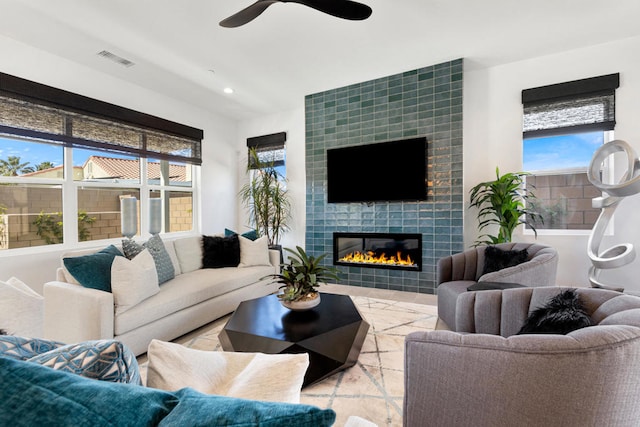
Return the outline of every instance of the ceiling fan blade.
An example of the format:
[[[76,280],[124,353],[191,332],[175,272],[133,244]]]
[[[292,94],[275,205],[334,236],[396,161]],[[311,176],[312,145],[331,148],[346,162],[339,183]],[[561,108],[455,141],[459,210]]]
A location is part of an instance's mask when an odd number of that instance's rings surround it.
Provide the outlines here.
[[[259,0],[231,16],[221,21],[219,25],[223,27],[230,28],[238,27],[251,21],[265,11],[267,7],[274,3],[280,2],[282,0]]]
[[[349,0],[336,0],[332,1],[322,0],[281,0],[284,2],[289,2],[298,3],[337,17],[350,20],[363,20],[368,18],[372,13],[372,9],[368,6],[364,4]]]

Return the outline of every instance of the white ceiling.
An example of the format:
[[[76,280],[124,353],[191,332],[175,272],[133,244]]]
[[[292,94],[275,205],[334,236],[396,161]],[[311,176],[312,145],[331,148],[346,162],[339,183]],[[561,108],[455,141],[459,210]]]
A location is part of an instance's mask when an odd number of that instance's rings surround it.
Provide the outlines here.
[[[305,95],[464,57],[467,69],[491,66],[640,35],[640,0],[540,0],[529,2],[512,0],[361,0],[373,8],[373,15],[365,21],[342,20],[295,3],[275,3],[255,20],[239,28],[230,29],[219,27],[218,22],[252,3],[255,0],[0,0],[1,34],[103,72],[233,118],[243,119],[300,107]],[[124,67],[95,55],[105,49],[134,62],[136,66]],[[235,88],[233,96],[222,93],[224,87]]]

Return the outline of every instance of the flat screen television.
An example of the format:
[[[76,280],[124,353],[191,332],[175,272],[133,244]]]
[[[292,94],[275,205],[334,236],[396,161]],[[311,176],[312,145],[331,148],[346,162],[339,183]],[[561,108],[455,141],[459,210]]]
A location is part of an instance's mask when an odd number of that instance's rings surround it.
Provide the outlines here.
[[[427,141],[426,137],[408,139],[331,149],[327,149],[327,196],[330,203],[393,201],[411,201],[426,200],[427,165]]]

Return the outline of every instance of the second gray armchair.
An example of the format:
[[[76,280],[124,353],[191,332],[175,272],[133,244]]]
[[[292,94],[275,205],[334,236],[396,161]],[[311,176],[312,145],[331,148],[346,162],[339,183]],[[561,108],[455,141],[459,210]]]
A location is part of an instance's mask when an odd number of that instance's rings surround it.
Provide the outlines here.
[[[554,286],[556,282],[558,255],[556,250],[548,246],[532,243],[516,243],[512,242],[493,245],[497,248],[506,251],[520,251],[527,249],[527,260],[520,264],[489,273],[483,274],[486,246],[480,246],[440,259],[437,266],[437,275],[438,315],[448,328],[454,331],[458,330],[456,326],[456,305],[458,296],[467,291],[468,287],[478,282],[509,282],[531,287],[546,286]]]

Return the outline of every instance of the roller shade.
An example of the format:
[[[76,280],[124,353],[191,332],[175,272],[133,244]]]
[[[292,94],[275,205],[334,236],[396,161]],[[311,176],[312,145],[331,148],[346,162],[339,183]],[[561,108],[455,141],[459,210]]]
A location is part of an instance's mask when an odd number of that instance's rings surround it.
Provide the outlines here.
[[[260,162],[272,164],[277,167],[285,165],[285,152],[286,132],[281,132],[272,134],[249,138],[247,138],[247,147],[255,149]],[[256,167],[252,158],[249,156],[248,160],[250,168],[255,169]]]
[[[19,136],[76,147],[89,148],[103,151],[132,154],[138,156],[201,165],[201,141],[203,137],[203,131],[198,129],[118,106],[5,74],[0,73],[0,134]]]
[[[615,89],[619,87],[619,73],[530,89],[522,90],[522,100],[524,112],[523,121],[523,137],[537,137],[598,130],[613,130],[615,126]]]

